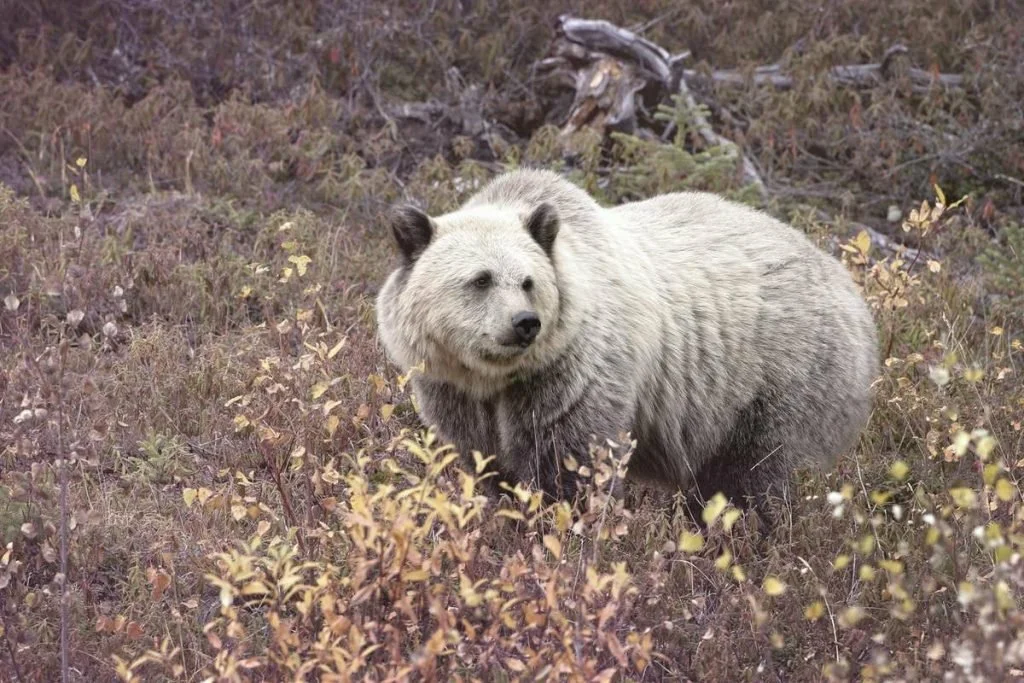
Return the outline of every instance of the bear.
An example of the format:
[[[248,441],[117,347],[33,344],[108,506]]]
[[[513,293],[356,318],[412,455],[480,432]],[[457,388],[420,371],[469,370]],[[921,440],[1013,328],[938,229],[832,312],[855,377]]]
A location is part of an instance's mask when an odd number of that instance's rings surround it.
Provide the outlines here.
[[[392,208],[390,231],[399,258],[376,297],[378,335],[388,359],[404,372],[420,365],[410,380],[422,422],[465,457],[474,450],[491,457],[500,481],[538,487],[549,500],[572,499],[578,490],[578,475],[563,466],[567,455],[587,465],[590,444],[628,432],[635,445],[625,478],[692,494],[703,502],[719,491],[740,507],[764,505],[771,494],[785,495],[792,471],[801,467],[828,467],[855,445],[868,422],[879,365],[877,330],[871,311],[846,267],[797,229],[757,209],[708,192],[678,191],[605,208],[578,185],[551,170],[523,168],[498,174],[458,208],[434,217],[409,204]]]

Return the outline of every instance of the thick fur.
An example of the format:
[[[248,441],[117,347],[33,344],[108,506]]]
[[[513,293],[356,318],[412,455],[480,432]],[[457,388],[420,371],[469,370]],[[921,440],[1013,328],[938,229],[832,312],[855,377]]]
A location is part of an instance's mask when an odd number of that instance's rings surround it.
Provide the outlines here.
[[[412,379],[423,421],[466,455],[473,450],[496,456],[497,468],[506,480],[532,482],[554,497],[572,497],[576,478],[560,466],[568,453],[585,463],[591,437],[611,438],[628,429],[639,443],[630,463],[630,477],[674,488],[697,488],[702,499],[721,491],[738,503],[783,491],[794,467],[831,466],[835,457],[853,446],[868,419],[878,361],[876,329],[871,314],[842,263],[815,247],[802,233],[754,209],[706,193],[674,193],[603,209],[586,192],[552,172],[521,169],[498,177],[457,210],[432,219],[405,208],[393,226],[405,257],[383,285],[377,303],[380,336],[391,360],[405,371],[423,361],[425,372]],[[530,346],[509,351],[510,318],[522,310],[535,311],[541,322],[540,333]],[[492,276],[488,287],[472,285],[484,271]]]

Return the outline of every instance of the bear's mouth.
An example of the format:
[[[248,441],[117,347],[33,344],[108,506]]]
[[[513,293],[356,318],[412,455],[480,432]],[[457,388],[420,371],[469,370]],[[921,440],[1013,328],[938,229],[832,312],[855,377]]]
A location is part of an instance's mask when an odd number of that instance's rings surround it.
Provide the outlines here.
[[[516,343],[514,344],[502,344],[501,346],[484,349],[480,349],[479,354],[480,358],[486,362],[496,364],[512,364],[521,358],[531,345]]]

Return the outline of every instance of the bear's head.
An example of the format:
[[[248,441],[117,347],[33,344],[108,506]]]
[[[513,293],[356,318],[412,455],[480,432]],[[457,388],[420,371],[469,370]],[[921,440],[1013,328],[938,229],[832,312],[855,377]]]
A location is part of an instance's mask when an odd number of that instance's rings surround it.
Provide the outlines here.
[[[427,374],[483,391],[489,381],[492,386],[539,362],[558,323],[560,296],[554,256],[560,226],[558,214],[550,203],[541,203],[527,210],[487,204],[468,207],[434,218],[409,205],[395,210],[389,227],[401,261],[377,297],[382,339],[392,359],[406,368],[425,361]]]

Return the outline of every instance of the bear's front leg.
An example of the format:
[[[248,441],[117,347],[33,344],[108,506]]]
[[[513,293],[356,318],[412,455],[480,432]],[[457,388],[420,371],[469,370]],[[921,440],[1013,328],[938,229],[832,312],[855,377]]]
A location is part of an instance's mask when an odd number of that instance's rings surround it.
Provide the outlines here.
[[[484,457],[493,456],[498,451],[499,440],[495,423],[495,407],[493,402],[474,400],[467,394],[451,384],[416,376],[413,380],[413,388],[418,402],[421,422],[436,428],[438,436],[443,443],[453,444],[471,473],[475,471],[472,450],[480,451]]]
[[[507,389],[498,405],[497,413],[501,447],[497,465],[506,477],[537,486],[551,499],[573,500],[578,490],[578,476],[564,467],[564,459],[570,455],[581,465],[590,465],[590,446],[595,438],[600,442],[630,428],[631,409],[629,401],[612,389],[609,382],[594,378],[563,384],[552,381],[552,374],[541,376],[518,383]]]

